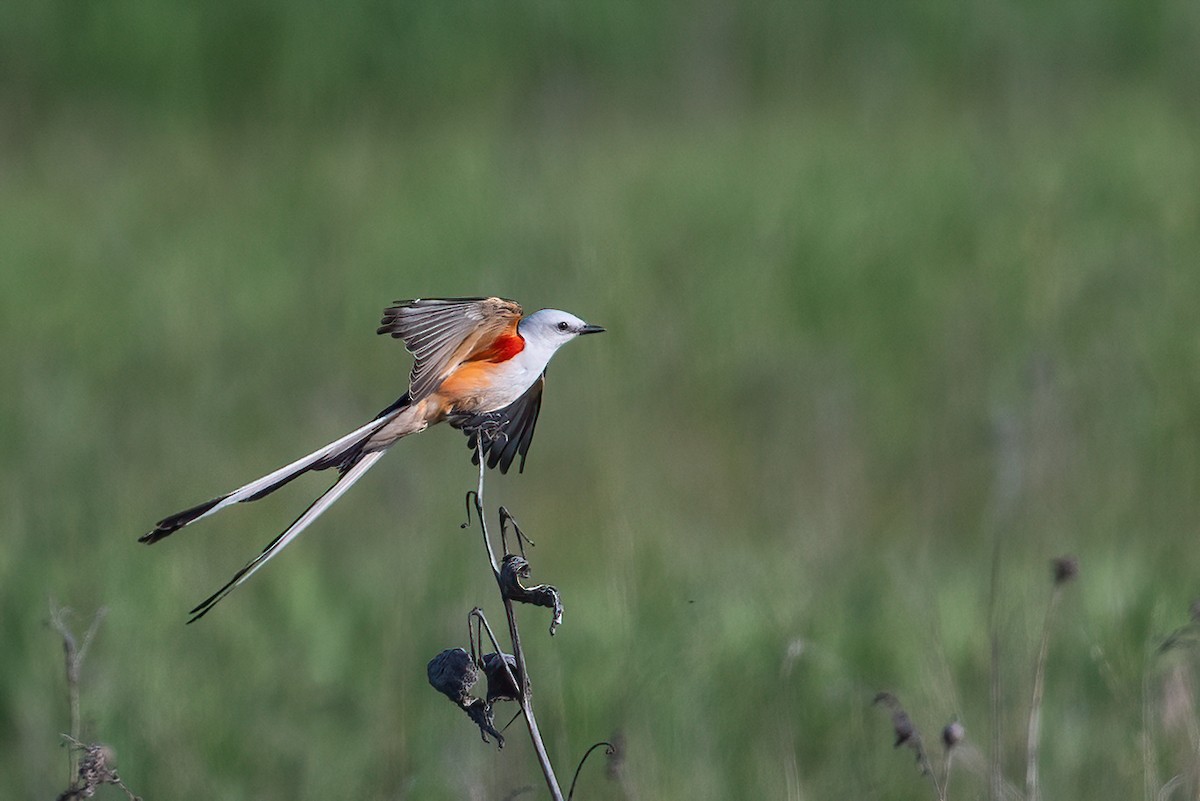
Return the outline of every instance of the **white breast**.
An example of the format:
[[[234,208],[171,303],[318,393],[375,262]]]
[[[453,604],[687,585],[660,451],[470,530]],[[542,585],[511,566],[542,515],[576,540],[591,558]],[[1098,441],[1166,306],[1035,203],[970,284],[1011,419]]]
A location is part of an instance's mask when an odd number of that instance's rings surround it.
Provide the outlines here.
[[[491,385],[488,389],[478,400],[478,409],[483,412],[494,411],[505,407],[520,398],[541,375],[545,369],[556,348],[541,347],[527,339],[525,348],[514,357],[497,365]]]

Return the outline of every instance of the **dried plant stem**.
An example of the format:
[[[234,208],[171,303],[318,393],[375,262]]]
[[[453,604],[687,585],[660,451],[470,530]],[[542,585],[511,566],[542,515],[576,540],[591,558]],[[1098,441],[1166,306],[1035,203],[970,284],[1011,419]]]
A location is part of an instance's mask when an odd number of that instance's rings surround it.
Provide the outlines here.
[[[1166,782],[1155,797],[1159,801],[1167,801],[1174,790],[1184,781],[1184,777],[1179,773]]]
[[[1148,801],[1152,798],[1163,798],[1162,790],[1155,796],[1155,787],[1158,783],[1156,751],[1152,733],[1150,702],[1150,681],[1151,671],[1150,664],[1153,656],[1149,655],[1146,660],[1142,673],[1142,687],[1141,706],[1142,728],[1141,735],[1142,749],[1144,798]]]
[[[988,503],[983,519],[983,530],[992,540],[992,556],[987,616],[989,643],[989,708],[990,740],[988,750],[988,797],[990,801],[1003,801],[1009,786],[1004,777],[1003,758],[1002,684],[1001,679],[1002,662],[1000,593],[1001,561],[1005,533],[1011,530],[1016,508],[1025,483],[1025,465],[1028,458],[1028,448],[1022,433],[1020,421],[1008,405],[997,405],[992,414],[994,468]]]
[[[998,529],[993,528],[993,549],[990,580],[988,608],[988,619],[990,656],[989,661],[989,712],[991,728],[991,741],[989,745],[988,771],[989,775],[989,801],[1001,801],[1003,789],[1001,706],[1000,671],[1001,651],[999,633],[999,606],[998,601],[1001,548],[1001,539]]]
[[[499,567],[491,545],[483,506],[484,478],[486,466],[481,439],[477,452],[479,459],[479,474],[475,500],[477,515],[479,519],[488,556],[504,605],[518,673],[521,692],[518,701],[529,731],[532,743],[551,796],[554,801],[565,801],[547,753],[533,711],[531,699],[531,686],[513,605],[504,590]]]
[[[1186,719],[1186,727],[1193,758],[1192,771],[1193,776],[1192,783],[1194,797],[1200,800],[1200,728],[1194,715],[1188,715]]]
[[[923,746],[920,742],[917,747],[917,753],[919,762],[923,773],[928,776],[937,797],[941,801],[945,801],[946,797],[943,784],[938,780],[937,775],[929,758]]]
[[[939,795],[939,801],[947,801],[948,797],[948,792],[954,751],[953,747],[946,750],[943,762],[943,777],[940,788]]]
[[[1062,590],[1061,584],[1056,582],[1053,587],[1044,622],[1040,646],[1035,668],[1033,691],[1029,714],[1027,748],[1026,781],[1026,801],[1040,801],[1040,792],[1038,776],[1038,766],[1040,743],[1040,723],[1041,707],[1044,695],[1045,666],[1047,659],[1051,628]]]
[[[896,738],[894,748],[905,746],[914,751],[921,775],[928,778],[933,788],[938,801],[946,801],[942,782],[940,782],[925,748],[922,736],[910,717],[895,695],[889,692],[882,692],[876,695],[873,704],[883,704],[889,709]]]
[[[80,742],[81,719],[79,686],[82,664],[99,627],[107,613],[105,606],[97,610],[81,642],[77,641],[66,622],[66,617],[70,612],[68,608],[58,606],[51,600],[50,617],[51,624],[62,638],[63,643],[70,721],[69,738],[74,742]],[[76,771],[76,752],[72,750],[69,757],[69,781],[73,781]]]

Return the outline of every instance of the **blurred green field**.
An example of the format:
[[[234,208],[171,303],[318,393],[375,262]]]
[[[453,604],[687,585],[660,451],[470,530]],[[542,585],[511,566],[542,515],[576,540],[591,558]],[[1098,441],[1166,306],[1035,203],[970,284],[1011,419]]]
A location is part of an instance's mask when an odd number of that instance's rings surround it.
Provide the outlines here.
[[[132,1],[72,19],[68,4],[0,12],[0,379],[0,795],[48,798],[65,788],[67,711],[60,645],[47,623],[50,598],[86,614],[110,609],[83,677],[84,735],[113,745],[124,780],[145,799],[498,798],[541,779],[518,729],[499,753],[425,681],[427,659],[465,641],[465,616],[475,603],[502,619],[476,534],[458,529],[474,475],[461,434],[445,428],[405,441],[292,547],[200,623],[185,628],[186,611],[227,579],[326,485],[322,476],[207,521],[151,549],[135,541],[156,519],[268,471],[354,428],[402,392],[410,361],[396,342],[372,334],[380,310],[395,297],[494,294],[573,311],[610,332],[569,346],[555,361],[526,474],[489,477],[489,502],[507,504],[535,540],[534,577],[564,591],[567,620],[552,640],[541,609],[522,613],[541,728],[562,779],[592,741],[619,736],[627,746],[619,779],[586,767],[579,798],[929,798],[929,791],[871,699],[879,689],[897,693],[930,739],[955,715],[969,733],[950,797],[985,798],[989,745],[989,581],[996,553],[1004,776],[1023,791],[1025,720],[1053,556],[1077,554],[1083,572],[1064,594],[1047,668],[1042,777],[1044,798],[1151,798],[1178,772],[1195,793],[1195,657],[1152,653],[1199,593],[1195,544],[1200,513],[1200,334],[1200,116],[1194,103],[1196,12],[1180,3],[1065,4],[1054,13],[1023,7],[898,6],[880,18],[869,4],[719,6],[601,5],[589,12],[518,3],[511,17],[472,7],[410,12],[367,2],[335,19],[261,3],[166,13]]]

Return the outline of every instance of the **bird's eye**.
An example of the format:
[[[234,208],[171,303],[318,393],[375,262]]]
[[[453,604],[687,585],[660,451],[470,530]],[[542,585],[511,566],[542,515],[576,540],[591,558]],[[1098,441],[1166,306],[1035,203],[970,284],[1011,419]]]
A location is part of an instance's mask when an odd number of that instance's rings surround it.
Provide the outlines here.
[[[568,331],[570,327],[568,322],[564,321],[560,321],[557,325],[557,330],[564,332]]]

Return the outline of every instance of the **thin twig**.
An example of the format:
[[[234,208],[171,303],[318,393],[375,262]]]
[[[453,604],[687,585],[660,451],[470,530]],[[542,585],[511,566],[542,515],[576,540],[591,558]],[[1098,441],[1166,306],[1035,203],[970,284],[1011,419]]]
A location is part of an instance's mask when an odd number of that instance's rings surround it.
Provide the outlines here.
[[[612,756],[615,752],[615,746],[607,741],[601,741],[592,745],[583,755],[578,764],[568,792],[567,801],[571,801],[578,778],[584,764],[592,752],[596,749],[602,746],[606,746],[606,754]]]
[[[499,565],[495,558],[488,533],[484,513],[483,503],[481,495],[483,484],[483,476],[481,475],[479,481],[479,489],[467,492],[467,522],[461,526],[465,529],[470,523],[470,511],[473,503],[482,531],[485,546],[491,567],[498,581],[499,573]]]
[[[525,549],[525,543],[528,543],[532,548],[536,545],[524,532],[506,507],[500,506],[499,511],[502,544],[506,557],[510,552],[507,543],[507,529],[510,522],[515,533],[519,550],[522,557],[526,556]]]
[[[482,437],[476,446],[479,462],[479,473],[477,489],[475,495],[476,512],[479,519],[490,564],[505,608],[517,671],[520,675],[519,684],[521,691],[519,701],[537,757],[553,801],[564,801],[563,796],[540,734],[531,703],[531,686],[514,610],[512,603],[505,593],[501,581],[499,568],[490,542],[483,505],[486,462],[483,452]]]

